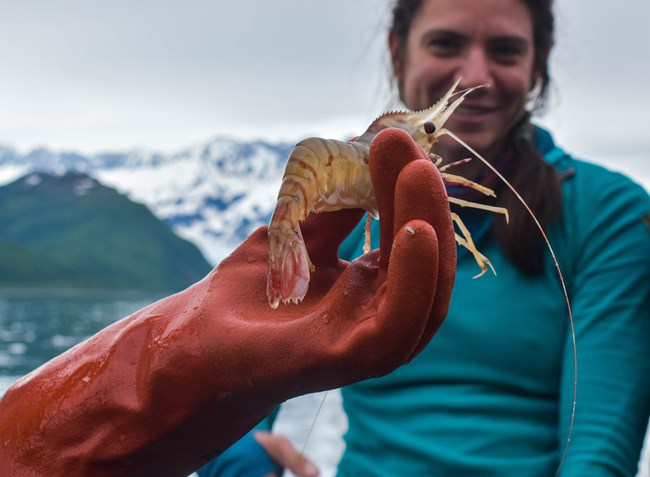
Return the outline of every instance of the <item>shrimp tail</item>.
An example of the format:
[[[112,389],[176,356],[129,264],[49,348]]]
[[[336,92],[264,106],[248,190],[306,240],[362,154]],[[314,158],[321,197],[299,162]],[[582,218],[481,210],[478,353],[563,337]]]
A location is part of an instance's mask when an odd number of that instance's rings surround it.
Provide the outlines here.
[[[300,227],[292,227],[286,217],[290,217],[297,204],[291,197],[282,197],[278,202],[272,219],[272,223],[280,223],[278,227],[269,228],[268,232],[269,254],[269,267],[267,277],[267,295],[270,306],[275,309],[281,301],[285,303],[292,301],[298,303],[305,297],[309,286],[310,273],[314,268],[309,258]]]

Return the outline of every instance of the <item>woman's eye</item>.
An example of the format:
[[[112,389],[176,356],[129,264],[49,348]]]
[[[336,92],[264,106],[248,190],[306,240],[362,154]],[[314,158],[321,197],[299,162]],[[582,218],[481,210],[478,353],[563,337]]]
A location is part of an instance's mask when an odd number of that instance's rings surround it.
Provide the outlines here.
[[[427,46],[429,50],[434,53],[441,54],[452,54],[459,50],[460,46],[459,42],[452,39],[446,38],[435,38],[437,39],[432,39],[427,42]]]
[[[494,45],[490,50],[491,55],[496,61],[501,63],[510,64],[518,62],[525,52],[525,49],[518,45],[502,44],[504,45]]]

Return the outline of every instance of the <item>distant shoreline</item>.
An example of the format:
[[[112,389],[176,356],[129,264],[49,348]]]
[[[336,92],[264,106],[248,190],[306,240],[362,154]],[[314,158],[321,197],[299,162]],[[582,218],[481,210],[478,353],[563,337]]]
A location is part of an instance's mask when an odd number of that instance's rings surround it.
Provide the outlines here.
[[[27,296],[36,294],[42,296],[54,296],[58,297],[65,296],[78,296],[82,295],[90,297],[108,297],[125,296],[131,298],[158,296],[162,298],[176,292],[172,290],[166,291],[155,291],[143,289],[123,289],[101,288],[68,288],[46,287],[0,287],[0,296],[10,295],[17,296]]]

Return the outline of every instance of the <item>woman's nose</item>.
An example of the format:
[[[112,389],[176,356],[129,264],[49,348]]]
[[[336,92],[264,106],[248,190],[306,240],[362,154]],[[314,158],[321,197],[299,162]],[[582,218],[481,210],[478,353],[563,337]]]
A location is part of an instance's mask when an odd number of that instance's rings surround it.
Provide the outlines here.
[[[460,64],[458,75],[462,78],[460,86],[462,89],[482,85],[487,85],[491,84],[491,80],[490,65],[487,57],[484,51],[479,48],[471,48],[466,54],[461,65]]]

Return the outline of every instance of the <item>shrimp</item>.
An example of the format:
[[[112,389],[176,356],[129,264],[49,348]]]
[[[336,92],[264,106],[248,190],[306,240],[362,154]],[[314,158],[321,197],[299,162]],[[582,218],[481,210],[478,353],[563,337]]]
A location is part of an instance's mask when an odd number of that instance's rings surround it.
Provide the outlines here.
[[[573,353],[573,396],[569,429],[555,477],[558,477],[567,456],[574,427],[577,401],[578,367],[576,335],[572,308],[565,280],[554,250],[541,224],[522,196],[499,171],[468,144],[451,131],[443,128],[444,124],[467,95],[480,86],[460,92],[460,96],[450,103],[460,78],[437,103],[425,110],[414,112],[389,112],[377,118],[361,136],[351,143],[312,137],[298,143],[289,157],[275,210],[268,228],[269,252],[269,269],[267,279],[267,294],[270,305],[276,309],[280,302],[300,302],[307,292],[310,273],[313,269],[300,231],[299,222],[312,212],[334,211],[346,208],[362,208],[376,218],[378,212],[368,166],[370,143],[378,132],[389,127],[397,127],[409,133],[414,141],[423,148],[439,170],[444,182],[467,186],[488,196],[496,197],[494,191],[463,177],[447,173],[446,170],[469,159],[439,167],[443,159],[431,153],[431,147],[437,143],[439,137],[446,135],[464,147],[487,166],[508,188],[527,211],[543,238],[557,272],[568,313]],[[488,266],[496,273],[489,260],[477,250],[470,233],[456,213],[451,213],[452,219],[460,233],[455,233],[456,242],[472,253],[481,270],[474,278],[484,275]],[[508,209],[447,197],[449,203],[486,210],[504,215],[508,222]],[[325,392],[303,445],[304,450],[326,396]],[[369,250],[369,238],[367,234],[364,252]]]
[[[315,213],[340,210],[346,208],[363,208],[373,217],[378,218],[378,210],[368,164],[368,159],[371,141],[379,131],[391,127],[403,129],[424,149],[438,167],[443,160],[429,151],[438,142],[438,138],[450,132],[443,128],[447,120],[464,99],[474,88],[461,92],[460,96],[450,103],[460,80],[458,80],[440,100],[428,109],[414,112],[389,112],[378,117],[360,137],[350,143],[331,139],[311,138],[300,141],[291,152],[287,162],[275,209],[268,228],[269,258],[269,268],[267,278],[267,295],[270,306],[277,309],[279,303],[300,302],[308,290],[310,275],[314,268],[309,258],[299,225],[311,212]],[[456,234],[456,242],[470,251],[481,270],[477,277],[485,273],[488,266],[495,272],[488,259],[477,250],[469,232],[458,215],[454,213],[452,219],[460,231]],[[458,175],[446,173],[450,165],[439,168],[444,182],[466,186],[492,197],[496,196],[492,190]],[[479,208],[504,215],[508,221],[508,211],[504,208],[485,205],[448,197],[448,201],[464,207]],[[369,239],[367,235],[365,251],[369,250]]]

